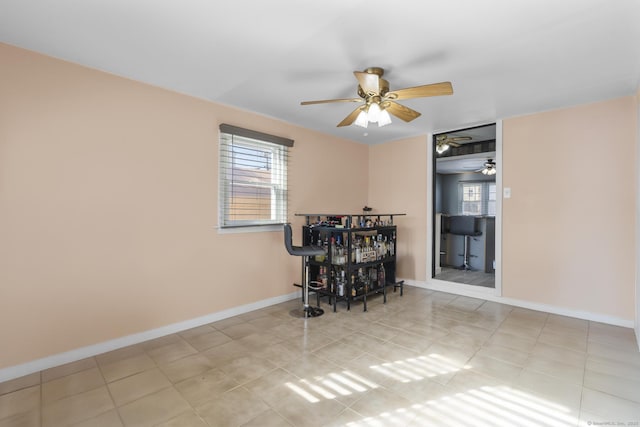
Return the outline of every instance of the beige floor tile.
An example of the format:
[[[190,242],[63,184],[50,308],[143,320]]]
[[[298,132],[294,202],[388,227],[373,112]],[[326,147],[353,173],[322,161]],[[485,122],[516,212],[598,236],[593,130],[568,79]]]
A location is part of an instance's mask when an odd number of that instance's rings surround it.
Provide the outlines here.
[[[154,339],[141,343],[140,345],[145,351],[149,351],[159,347],[163,347],[183,339],[177,334],[171,334],[165,336]]]
[[[538,342],[557,346],[580,352],[586,352],[587,348],[587,337],[585,332],[569,333],[557,333],[547,330],[543,330],[538,339]]]
[[[38,409],[40,406],[41,385],[37,385],[8,393],[0,396],[0,420],[14,416],[18,414],[29,412]]]
[[[162,365],[160,365],[160,368],[171,382],[176,383],[199,374],[206,372],[215,367],[211,360],[202,354],[196,354],[194,355],[188,356],[170,363]]]
[[[581,319],[575,318],[554,314],[549,314],[546,323],[545,327],[550,327],[551,329],[558,328],[564,330],[568,329],[582,331],[589,331],[589,321]]]
[[[334,338],[329,336],[320,331],[307,331],[304,335],[286,340],[281,342],[292,347],[290,348],[303,352],[312,352],[336,340]]]
[[[209,427],[201,417],[194,411],[189,411],[169,420],[156,425],[156,427]]]
[[[390,342],[395,344],[421,353],[427,350],[434,342],[428,339],[423,336],[408,332],[402,330],[400,333],[389,341]]]
[[[188,341],[192,338],[196,337],[203,334],[209,333],[215,331],[215,328],[209,325],[203,325],[201,326],[182,331],[177,334]]]
[[[528,353],[520,351],[510,348],[495,344],[488,344],[480,349],[476,354],[480,356],[484,356],[489,357],[521,367],[525,365],[529,357]]]
[[[467,364],[471,371],[479,373],[496,378],[505,383],[510,384],[515,381],[522,371],[522,367],[493,358],[480,355],[475,355]]]
[[[0,396],[8,393],[38,385],[40,384],[40,380],[41,376],[39,371],[35,373],[31,374],[8,381],[0,383]]]
[[[270,328],[269,327],[268,332],[278,337],[283,340],[285,340],[302,336],[304,333],[304,328],[295,326],[289,323],[284,323]]]
[[[97,416],[97,417],[92,418],[73,425],[73,427],[123,427],[123,424],[117,411],[118,410],[113,409]]]
[[[615,376],[635,381],[640,381],[640,366],[637,366],[592,356],[586,362],[586,370],[598,373]]]
[[[537,372],[528,370],[524,370],[514,383],[514,387],[518,389],[529,393],[542,399],[558,404],[574,414],[578,414],[580,408],[582,396],[582,386]]]
[[[152,349],[147,351],[147,354],[154,360],[156,364],[165,364],[177,360],[181,358],[198,353],[198,350],[183,339],[179,338],[173,342],[163,346]]]
[[[192,347],[199,351],[203,351],[218,345],[226,343],[232,341],[232,339],[223,333],[210,327],[211,331],[210,332],[204,333],[189,337],[185,338],[189,343]]]
[[[471,349],[477,351],[484,345],[489,341],[489,337],[484,334],[480,336],[476,336],[465,334],[456,333],[452,329],[448,335],[442,338],[440,338],[435,342],[443,343],[447,345],[456,347],[460,348]]]
[[[528,353],[533,350],[537,342],[537,337],[529,337],[522,335],[515,335],[498,330],[487,342],[487,344],[496,344],[505,347],[511,348],[519,351]]]
[[[222,330],[226,329],[226,328],[240,324],[246,323],[246,320],[244,319],[240,316],[236,316],[224,319],[209,324],[209,326],[216,328],[214,329]]]
[[[303,352],[296,346],[289,343],[277,343],[265,347],[253,353],[257,357],[268,360],[276,366],[282,366],[301,356]]]
[[[255,379],[277,368],[277,366],[265,359],[263,359],[250,355],[238,358],[237,358],[225,364],[219,365],[218,368],[239,384],[243,384],[247,382]]]
[[[625,399],[633,401],[640,404],[640,381],[626,378],[622,378],[588,370],[585,372],[584,383],[584,387],[590,389],[599,391]]]
[[[106,381],[109,383],[143,371],[155,368],[156,366],[155,362],[146,354],[142,353],[133,356],[129,358],[121,359],[111,363],[103,365],[100,368]]]
[[[331,343],[313,352],[313,354],[319,357],[333,362],[339,364],[343,362],[352,360],[360,356],[364,353],[364,350],[358,346],[342,341]]]
[[[298,427],[318,426],[323,426],[331,422],[345,410],[346,406],[340,402],[333,399],[321,399],[313,403],[298,395],[292,395],[287,398],[280,401],[273,409],[290,423]]]
[[[248,422],[242,425],[242,427],[275,427],[292,426],[289,422],[272,409],[269,409]]]
[[[259,378],[248,383],[242,386],[255,395],[260,396],[264,402],[273,407],[278,405],[281,400],[286,398],[295,393],[298,387],[306,387],[300,378],[282,369],[279,368]],[[336,379],[337,373],[332,376],[328,376],[328,378],[341,384],[341,378]]]
[[[43,427],[60,427],[69,425],[93,418],[114,408],[114,404],[105,385],[99,388],[62,399],[56,401],[50,405],[43,407],[42,418],[42,423]]]
[[[246,347],[251,352],[258,351],[270,345],[284,341],[284,340],[276,335],[270,333],[266,331],[263,331],[259,333],[250,334],[241,338],[237,339],[236,341]]]
[[[543,324],[536,325],[518,321],[518,322],[507,319],[497,328],[496,333],[504,333],[533,340],[537,340],[543,328]]]
[[[0,427],[41,427],[41,418],[40,409],[28,412],[16,414],[7,418],[0,419]]]
[[[611,360],[638,367],[640,367],[640,353],[636,350],[622,350],[609,345],[592,341],[588,341],[588,357],[594,356],[599,358]]]
[[[564,347],[538,342],[531,352],[531,357],[561,362],[566,363],[581,368],[585,366],[587,355],[586,353],[569,349]]]
[[[46,382],[65,376],[96,367],[97,366],[95,358],[87,358],[78,361],[59,366],[42,371],[42,383]]]
[[[260,329],[253,325],[245,322],[246,323],[241,323],[229,326],[229,327],[222,329],[223,333],[233,339],[238,339],[248,335],[260,332]]]
[[[166,388],[171,387],[171,383],[166,377],[157,367],[113,382],[108,385],[110,391],[116,406],[121,406],[142,397],[156,392]]]
[[[211,360],[214,365],[218,365],[234,359],[238,357],[242,357],[248,353],[248,349],[237,341],[233,341],[214,347],[201,353]]]
[[[561,380],[582,386],[584,377],[584,368],[581,366],[577,366],[554,360],[548,360],[537,357],[531,357],[525,366],[525,370],[541,373],[557,378]]]
[[[584,413],[591,414],[607,421],[624,421],[625,423],[629,421],[640,421],[640,404],[604,393],[584,387],[581,410]]]
[[[324,376],[330,373],[342,371],[342,367],[336,365],[331,362],[311,354],[306,354],[292,361],[281,368],[301,378],[311,378],[315,376]],[[352,362],[352,363],[356,363],[359,358]],[[382,362],[379,358],[375,360]]]
[[[414,404],[409,400],[394,392],[389,389],[381,387],[371,391],[350,406],[350,409],[365,417],[378,417],[384,412],[392,413],[398,411],[407,410]]]
[[[48,405],[57,400],[97,388],[103,386],[105,382],[99,368],[92,368],[46,382],[42,384],[42,395],[43,405]]]
[[[178,383],[174,386],[190,404],[194,407],[201,405],[212,399],[216,399],[224,393],[240,385],[223,372],[216,368]]]
[[[228,426],[240,426],[256,418],[270,409],[262,400],[260,397],[241,387],[239,387],[221,395],[216,399],[196,408],[197,412],[205,421],[211,425]]]
[[[95,358],[98,364],[98,365],[102,366],[110,364],[144,354],[145,350],[144,347],[144,343],[140,343],[142,344],[124,347],[119,349],[98,355]]]
[[[118,408],[121,417],[126,427],[137,427],[152,426],[171,419],[192,409],[187,401],[173,388],[167,388],[142,398]]]
[[[509,386],[508,382],[495,377],[489,376],[482,372],[472,371],[474,370],[466,369],[458,372],[447,382],[446,389],[451,391],[448,395],[459,393],[465,393],[470,390],[477,389],[484,387],[498,387]],[[442,397],[441,395],[436,395],[429,400]]]
[[[398,381],[387,386],[388,389],[397,395],[400,396],[414,404],[427,402],[426,401],[435,399],[455,393],[455,389],[441,384],[435,381],[431,381],[428,379],[422,379],[422,380],[403,382]]]

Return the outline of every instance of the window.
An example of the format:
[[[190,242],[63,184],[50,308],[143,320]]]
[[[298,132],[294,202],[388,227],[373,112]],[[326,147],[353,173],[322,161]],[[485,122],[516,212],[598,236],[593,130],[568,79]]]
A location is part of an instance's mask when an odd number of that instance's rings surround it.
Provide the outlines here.
[[[219,185],[220,227],[225,228],[271,225],[286,223],[287,211],[287,176],[288,148],[294,145],[292,140],[249,130],[229,125],[221,124],[220,129]]]
[[[495,216],[496,212],[496,184],[493,182],[467,182],[459,184],[459,211],[461,215],[484,215]]]

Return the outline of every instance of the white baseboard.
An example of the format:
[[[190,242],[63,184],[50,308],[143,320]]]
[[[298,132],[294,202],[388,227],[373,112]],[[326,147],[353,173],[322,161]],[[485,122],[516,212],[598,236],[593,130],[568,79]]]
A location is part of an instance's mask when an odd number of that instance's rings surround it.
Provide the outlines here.
[[[300,291],[263,300],[217,312],[150,330],[122,337],[39,359],[11,367],[0,369],[0,383],[47,369],[69,363],[128,346],[207,324],[294,299],[300,297]]]
[[[477,298],[500,303],[543,312],[592,321],[618,326],[630,328],[634,328],[634,321],[604,314],[594,313],[546,304],[502,297],[491,292],[486,288],[478,287],[478,291],[469,290],[460,286],[454,286],[450,283],[435,280],[427,282],[404,279],[406,284],[411,286],[465,296]]]

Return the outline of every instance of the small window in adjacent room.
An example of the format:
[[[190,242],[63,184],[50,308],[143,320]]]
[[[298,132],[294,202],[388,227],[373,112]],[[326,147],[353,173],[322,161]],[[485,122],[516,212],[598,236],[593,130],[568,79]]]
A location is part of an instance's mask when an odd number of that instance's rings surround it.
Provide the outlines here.
[[[220,127],[219,182],[219,221],[222,229],[270,226],[286,223],[287,218],[287,182],[288,148],[293,146],[293,140],[223,124]]]
[[[496,184],[492,182],[468,182],[464,183],[460,183],[459,190],[459,209],[460,215],[475,215],[473,216],[484,215],[495,216],[496,212]]]

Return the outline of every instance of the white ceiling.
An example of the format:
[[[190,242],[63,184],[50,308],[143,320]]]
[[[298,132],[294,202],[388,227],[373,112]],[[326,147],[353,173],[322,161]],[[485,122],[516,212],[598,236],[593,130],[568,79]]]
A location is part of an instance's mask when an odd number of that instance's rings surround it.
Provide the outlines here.
[[[496,119],[634,94],[640,77],[640,0],[408,0],[397,2],[374,0],[327,0],[319,1],[283,0],[107,0],[0,0],[0,41],[183,93],[267,115],[308,128],[367,143],[376,143],[492,122]],[[451,80],[455,93],[451,96],[401,101],[405,105],[422,112],[422,116],[408,124],[396,119],[386,128],[335,127],[356,105],[350,103],[300,106],[301,101],[356,96],[356,80],[351,72],[373,66],[384,67],[392,89]]]

